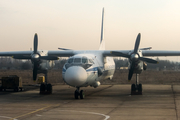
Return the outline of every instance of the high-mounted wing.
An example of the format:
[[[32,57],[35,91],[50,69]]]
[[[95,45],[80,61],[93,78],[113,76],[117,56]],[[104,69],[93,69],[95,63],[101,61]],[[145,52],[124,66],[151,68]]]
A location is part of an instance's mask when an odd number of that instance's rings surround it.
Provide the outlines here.
[[[145,51],[142,50],[143,57],[144,56],[149,56],[153,57],[154,56],[180,56],[180,51],[169,51],[165,50],[167,51],[159,50],[148,50],[150,51],[143,50]]]
[[[142,51],[142,55],[147,57],[162,56],[180,56],[180,51],[176,51],[168,50],[170,51],[166,50],[140,50]],[[103,52],[103,56],[107,56],[118,57],[118,56],[122,57],[129,56],[129,53],[133,51],[134,50],[104,50],[105,51],[101,51]],[[119,55],[121,52],[122,54],[123,55]],[[112,51],[115,53],[113,55]],[[118,54],[116,54],[116,53],[120,53]]]

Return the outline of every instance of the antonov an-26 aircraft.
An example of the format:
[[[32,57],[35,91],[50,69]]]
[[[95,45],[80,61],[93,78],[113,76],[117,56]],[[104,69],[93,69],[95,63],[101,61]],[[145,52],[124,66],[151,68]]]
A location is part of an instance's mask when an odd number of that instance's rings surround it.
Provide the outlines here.
[[[136,74],[136,83],[131,85],[131,93],[138,93],[142,94],[142,84],[139,84],[139,79],[138,77],[141,72],[146,69],[147,65],[145,62],[157,64],[157,61],[149,58],[145,58],[145,56],[149,57],[150,56],[180,56],[180,51],[165,51],[147,50],[151,48],[145,48],[139,49],[140,40],[141,34],[139,33],[136,39],[135,45],[133,50],[105,50],[105,42],[103,38],[103,29],[104,11],[103,7],[102,16],[101,37],[99,50],[73,50],[61,48],[58,48],[62,50],[55,51],[37,50],[38,46],[38,38],[36,33],[34,39],[34,51],[16,51],[4,52],[0,52],[0,56],[13,56],[14,59],[31,59],[33,66],[33,80],[36,80],[38,73],[44,73],[46,78],[46,82],[40,86],[40,93],[48,92],[50,93],[52,92],[52,88],[51,84],[48,84],[47,79],[47,73],[48,69],[52,68],[54,64],[53,60],[57,60],[59,56],[60,57],[69,57],[69,58],[63,67],[62,73],[63,79],[67,84],[76,88],[74,95],[75,99],[81,98],[82,100],[84,97],[84,92],[79,88],[84,87],[91,86],[95,88],[99,86],[101,79],[112,79],[115,69],[115,65],[113,57],[124,57],[129,59],[129,71],[128,80],[131,80],[133,74]]]

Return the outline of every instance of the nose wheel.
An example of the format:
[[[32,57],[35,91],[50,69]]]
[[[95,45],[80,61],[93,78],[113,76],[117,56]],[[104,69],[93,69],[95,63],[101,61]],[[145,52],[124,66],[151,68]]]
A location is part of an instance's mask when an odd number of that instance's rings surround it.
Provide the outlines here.
[[[142,84],[139,84],[139,74],[136,74],[136,84],[132,84],[131,87],[131,95],[142,95]]]
[[[82,90],[79,91],[80,88],[79,87],[75,90],[74,95],[75,99],[78,99],[80,96],[80,99],[84,99],[85,95],[84,96],[84,91]]]

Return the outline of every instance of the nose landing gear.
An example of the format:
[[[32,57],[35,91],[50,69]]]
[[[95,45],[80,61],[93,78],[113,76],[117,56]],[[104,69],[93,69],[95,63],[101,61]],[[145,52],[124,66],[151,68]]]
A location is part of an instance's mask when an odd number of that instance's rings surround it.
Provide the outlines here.
[[[85,95],[84,96],[84,91],[83,90],[79,91],[80,88],[78,86],[74,93],[75,100],[76,98],[77,100],[79,96],[81,98],[79,99],[84,99]]]

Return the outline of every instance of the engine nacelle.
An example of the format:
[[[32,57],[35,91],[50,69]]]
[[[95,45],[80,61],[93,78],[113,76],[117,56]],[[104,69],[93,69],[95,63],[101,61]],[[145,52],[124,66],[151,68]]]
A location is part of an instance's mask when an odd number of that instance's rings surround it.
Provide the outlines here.
[[[147,69],[147,65],[144,61],[143,63],[143,70],[146,70]]]
[[[39,69],[42,70],[47,70],[52,69],[55,65],[54,61],[48,60],[49,61],[45,60],[44,61],[43,60],[41,64],[40,62]]]
[[[96,82],[92,85],[94,88],[95,88],[101,85],[102,84],[98,81]]]

